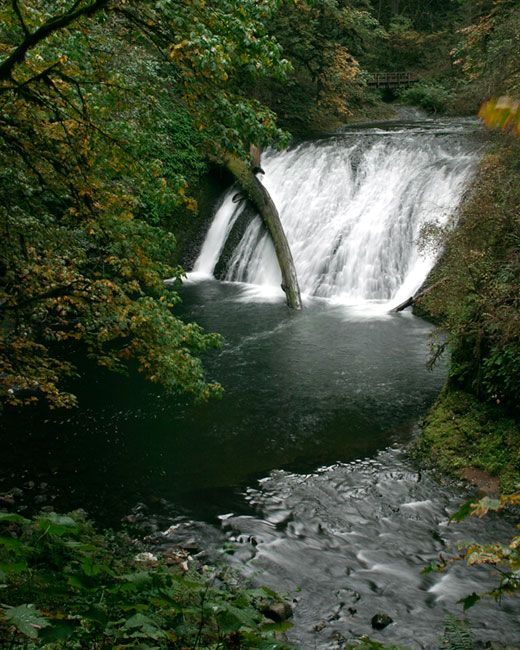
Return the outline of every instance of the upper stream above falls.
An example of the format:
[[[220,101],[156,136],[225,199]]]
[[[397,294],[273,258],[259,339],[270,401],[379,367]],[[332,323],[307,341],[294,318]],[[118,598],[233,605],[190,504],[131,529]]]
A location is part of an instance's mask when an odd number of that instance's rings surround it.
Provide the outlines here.
[[[81,406],[69,412],[31,413],[2,420],[4,445],[0,457],[0,492],[19,485],[29,506],[51,506],[61,511],[82,507],[102,525],[116,526],[131,511],[164,543],[192,538],[213,557],[224,558],[259,583],[284,591],[297,602],[291,639],[303,650],[342,648],[346,639],[365,633],[380,641],[416,648],[436,649],[447,612],[461,613],[460,596],[488,589],[494,579],[487,570],[453,566],[444,574],[421,575],[421,569],[441,554],[450,555],[460,539],[505,539],[514,531],[511,522],[497,517],[448,525],[448,517],[469,493],[459,486],[441,486],[426,472],[419,472],[402,452],[446,378],[443,364],[427,371],[429,324],[408,313],[389,314],[389,307],[412,294],[422,283],[434,259],[421,256],[416,240],[423,224],[447,222],[466,188],[482,145],[476,124],[470,121],[434,121],[346,129],[343,133],[265,156],[263,180],[277,204],[292,247],[306,305],[297,313],[285,308],[273,253],[257,218],[232,200],[236,189],[223,196],[191,279],[183,289],[177,314],[225,337],[224,349],[205,355],[207,374],[226,388],[223,399],[200,405],[164,394],[137,377],[104,376],[86,366],[75,387]],[[513,601],[481,600],[469,614],[477,639],[513,643],[520,638],[520,620]],[[380,632],[372,630],[369,619],[379,611],[390,615],[395,622]],[[227,541],[236,552],[230,557],[220,551]]]

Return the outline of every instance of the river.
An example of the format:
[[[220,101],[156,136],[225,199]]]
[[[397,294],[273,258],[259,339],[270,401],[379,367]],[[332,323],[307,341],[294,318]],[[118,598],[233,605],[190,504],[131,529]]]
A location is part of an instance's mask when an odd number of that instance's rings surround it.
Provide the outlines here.
[[[429,324],[407,313],[389,314],[390,307],[420,287],[434,259],[420,252],[416,240],[424,224],[446,225],[466,187],[482,145],[473,122],[429,121],[422,123],[355,127],[316,142],[302,143],[281,154],[269,152],[264,160],[265,182],[279,206],[301,280],[305,309],[292,313],[284,305],[276,262],[257,218],[233,200],[236,189],[224,195],[194,270],[182,291],[181,315],[225,336],[224,349],[205,355],[208,377],[226,387],[223,400],[200,405],[166,395],[135,377],[116,377],[85,369],[87,378],[76,384],[81,406],[72,412],[50,414],[38,411],[2,420],[4,445],[0,461],[0,491],[21,485],[27,507],[83,508],[102,525],[114,525],[131,513],[163,544],[192,538],[212,557],[221,557],[256,581],[287,593],[295,605],[294,627],[289,636],[303,650],[345,647],[346,640],[365,633],[377,640],[417,648],[436,648],[447,612],[460,612],[459,597],[492,585],[488,570],[453,566],[444,574],[421,575],[421,569],[441,553],[449,555],[461,539],[504,539],[513,531],[512,522],[499,518],[448,526],[448,518],[468,492],[458,485],[439,485],[428,473],[418,471],[403,451],[446,378],[443,364],[427,371]],[[520,621],[512,602],[486,601],[479,602],[470,614],[477,639],[513,643],[520,638]],[[382,611],[395,621],[382,631],[372,630],[370,619]]]

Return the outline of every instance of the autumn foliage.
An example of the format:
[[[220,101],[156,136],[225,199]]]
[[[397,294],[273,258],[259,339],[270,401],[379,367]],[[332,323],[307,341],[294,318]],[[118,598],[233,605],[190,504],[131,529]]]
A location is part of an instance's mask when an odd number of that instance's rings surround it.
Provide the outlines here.
[[[0,287],[0,398],[14,405],[38,401],[42,396],[53,407],[74,405],[75,397],[62,388],[64,377],[76,374],[75,356],[81,352],[109,369],[121,371],[133,362],[151,380],[202,399],[219,392],[219,386],[206,381],[198,353],[219,344],[219,337],[205,334],[197,325],[182,323],[174,314],[182,270],[171,265],[176,239],[165,226],[176,209],[197,210],[187,182],[191,167],[207,154],[224,148],[244,157],[252,140],[261,144],[280,137],[270,111],[244,97],[235,81],[237,70],[254,78],[262,74],[283,75],[285,70],[279,47],[264,34],[261,22],[272,8],[272,2],[132,2],[121,0],[74,0],[49,3],[32,1],[3,3],[0,8]],[[178,124],[183,124],[182,145],[179,149]],[[165,287],[164,279],[173,277],[173,286]]]
[[[499,129],[520,137],[520,101],[514,101],[511,97],[503,96],[504,97],[494,98],[487,101],[481,106],[478,116],[488,128]]]

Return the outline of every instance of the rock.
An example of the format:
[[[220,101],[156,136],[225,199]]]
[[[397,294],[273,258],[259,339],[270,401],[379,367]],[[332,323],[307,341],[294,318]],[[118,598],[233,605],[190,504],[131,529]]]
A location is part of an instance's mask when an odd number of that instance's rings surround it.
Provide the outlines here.
[[[201,544],[193,537],[182,540],[179,544],[180,548],[181,548],[192,553],[197,553],[201,551]]]
[[[292,617],[293,613],[292,608],[290,604],[286,602],[277,602],[271,604],[263,610],[263,614],[268,618],[276,622],[282,622]]]
[[[126,523],[135,524],[137,521],[137,517],[134,515],[130,514],[121,518],[121,522]]]
[[[461,473],[462,477],[477,488],[478,494],[483,496],[498,497],[500,492],[499,483],[499,479],[482,470],[475,468],[469,467],[463,469]]]
[[[165,550],[160,554],[163,560],[167,565],[172,566],[174,565],[179,567],[183,572],[187,572],[189,567],[189,563],[192,559],[191,555],[185,550],[180,548],[170,548]]]
[[[313,626],[313,631],[318,632],[322,631],[327,625],[327,622],[323,620],[322,620]]]
[[[135,562],[141,563],[148,567],[153,567],[157,566],[158,562],[158,558],[153,554],[149,552],[139,552],[134,558]]]
[[[381,630],[385,628],[392,623],[393,623],[393,619],[385,613],[377,613],[372,617],[371,622],[372,628],[377,630]]]
[[[330,637],[330,641],[335,642],[330,646],[331,650],[342,650],[346,647],[347,639],[339,631],[335,631]]]

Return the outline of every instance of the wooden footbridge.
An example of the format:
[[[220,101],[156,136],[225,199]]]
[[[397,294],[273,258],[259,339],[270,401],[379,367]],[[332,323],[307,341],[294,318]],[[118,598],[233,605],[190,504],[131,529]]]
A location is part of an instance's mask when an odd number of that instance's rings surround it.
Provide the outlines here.
[[[384,72],[374,73],[368,82],[368,86],[380,88],[390,88],[390,89],[408,86],[419,81],[419,77],[415,73],[403,71],[404,72],[392,72],[388,73]]]

